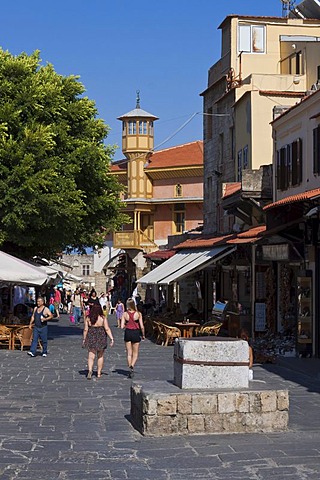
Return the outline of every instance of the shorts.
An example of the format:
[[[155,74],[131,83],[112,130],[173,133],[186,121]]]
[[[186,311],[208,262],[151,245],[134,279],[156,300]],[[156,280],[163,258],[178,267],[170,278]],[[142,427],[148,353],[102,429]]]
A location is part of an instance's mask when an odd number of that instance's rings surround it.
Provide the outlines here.
[[[139,343],[141,340],[141,336],[140,329],[125,329],[124,340],[126,342]]]

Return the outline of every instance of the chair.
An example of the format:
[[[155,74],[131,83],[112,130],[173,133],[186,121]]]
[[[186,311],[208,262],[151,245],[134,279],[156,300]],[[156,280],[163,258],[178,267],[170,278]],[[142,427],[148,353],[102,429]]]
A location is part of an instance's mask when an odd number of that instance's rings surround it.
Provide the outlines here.
[[[11,337],[11,333],[10,329],[3,325],[0,325],[0,345],[4,345],[10,348]]]
[[[25,346],[26,347],[30,347],[32,342],[32,337],[33,333],[32,329],[29,328],[29,326],[21,326],[14,331],[14,345],[15,345],[17,340],[20,344],[21,350],[23,350]]]
[[[162,345],[164,346],[168,346],[169,342],[170,344],[174,343],[175,339],[181,337],[181,332],[179,328],[173,326],[169,326],[164,324],[160,324],[162,328],[162,337],[163,335],[162,341]]]
[[[112,305],[112,303],[110,299],[109,306],[109,314],[111,314],[115,313],[116,307],[117,306]]]
[[[217,336],[219,333],[220,329],[223,324],[224,323],[218,322],[220,323],[214,322],[207,322],[200,327],[197,332],[197,336],[206,336],[213,335]]]

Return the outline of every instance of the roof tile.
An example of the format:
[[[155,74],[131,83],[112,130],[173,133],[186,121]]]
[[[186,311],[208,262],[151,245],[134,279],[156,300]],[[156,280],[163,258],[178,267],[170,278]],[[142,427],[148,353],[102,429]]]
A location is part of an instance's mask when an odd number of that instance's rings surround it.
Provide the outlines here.
[[[302,193],[289,196],[281,199],[273,203],[269,204],[264,207],[264,210],[268,210],[279,206],[286,205],[290,204],[307,200],[312,200],[320,196],[320,188],[310,190]]]

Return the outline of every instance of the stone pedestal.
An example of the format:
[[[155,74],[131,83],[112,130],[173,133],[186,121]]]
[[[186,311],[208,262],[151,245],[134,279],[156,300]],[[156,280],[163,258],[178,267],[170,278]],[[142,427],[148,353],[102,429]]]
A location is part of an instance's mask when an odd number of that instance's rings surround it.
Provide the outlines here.
[[[286,431],[289,417],[289,399],[287,390],[280,390],[262,389],[261,384],[255,389],[232,391],[228,390],[214,391],[183,391],[171,383],[162,381],[145,382],[143,385],[133,384],[131,388],[131,420],[135,428],[144,435],[151,436],[238,433],[261,433]]]
[[[248,388],[249,384],[249,347],[247,342],[240,339],[219,337],[196,337],[191,339],[180,339],[175,343],[174,350],[174,384],[183,389],[218,389],[231,388],[235,389]]]

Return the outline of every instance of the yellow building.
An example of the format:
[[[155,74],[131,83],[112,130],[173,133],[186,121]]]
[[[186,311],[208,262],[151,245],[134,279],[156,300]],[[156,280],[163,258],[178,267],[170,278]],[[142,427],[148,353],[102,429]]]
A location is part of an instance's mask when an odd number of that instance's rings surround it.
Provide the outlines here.
[[[204,175],[206,179],[204,199],[204,233],[232,232],[235,222],[234,218],[223,214],[221,206],[222,191],[224,183],[241,181],[243,169],[258,169],[263,165],[272,164],[272,133],[271,122],[277,115],[300,100],[308,89],[316,89],[320,78],[320,44],[318,40],[320,33],[320,20],[296,19],[277,17],[262,17],[230,15],[219,26],[222,33],[222,45],[221,58],[209,70],[207,89],[202,93],[204,100]]]

